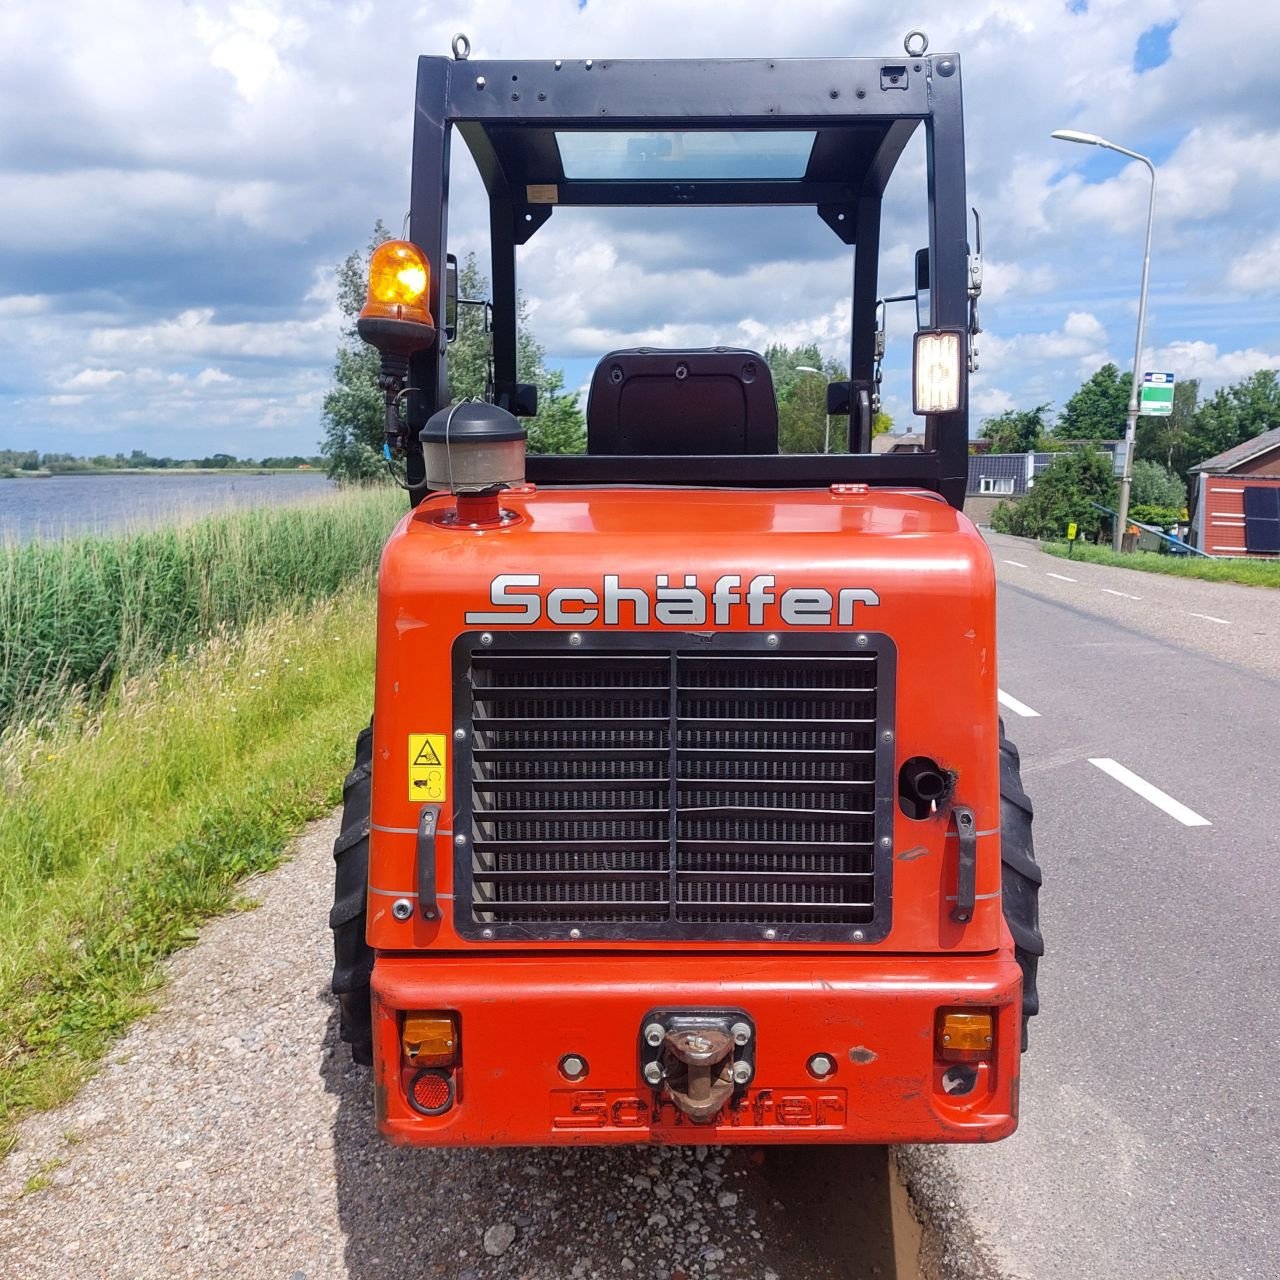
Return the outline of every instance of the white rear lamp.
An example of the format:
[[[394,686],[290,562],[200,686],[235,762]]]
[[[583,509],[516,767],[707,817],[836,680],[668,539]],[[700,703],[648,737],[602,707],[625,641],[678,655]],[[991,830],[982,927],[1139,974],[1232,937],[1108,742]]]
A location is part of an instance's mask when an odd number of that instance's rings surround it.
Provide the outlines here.
[[[937,414],[955,412],[961,408],[963,356],[961,334],[957,331],[925,331],[916,333],[914,352],[914,385],[913,408],[917,415]]]

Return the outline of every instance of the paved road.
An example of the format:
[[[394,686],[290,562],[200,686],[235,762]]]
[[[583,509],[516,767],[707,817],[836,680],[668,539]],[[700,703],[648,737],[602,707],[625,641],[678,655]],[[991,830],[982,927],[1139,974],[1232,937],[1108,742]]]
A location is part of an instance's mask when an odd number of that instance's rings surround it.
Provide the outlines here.
[[[991,536],[1000,582],[1001,687],[1035,716],[1004,711],[1037,812],[1036,843],[1046,876],[1042,915],[1050,955],[1042,970],[1042,1007],[1024,1069],[1021,1132],[994,1148],[909,1153],[920,1188],[935,1205],[958,1200],[1013,1275],[1045,1280],[1280,1277],[1280,1089],[1276,1080],[1280,1015],[1280,836],[1275,801],[1280,769],[1280,595],[1245,587],[1185,582],[1127,570],[1065,564],[1024,542]],[[1112,761],[1187,810],[1131,789],[1094,762]]]

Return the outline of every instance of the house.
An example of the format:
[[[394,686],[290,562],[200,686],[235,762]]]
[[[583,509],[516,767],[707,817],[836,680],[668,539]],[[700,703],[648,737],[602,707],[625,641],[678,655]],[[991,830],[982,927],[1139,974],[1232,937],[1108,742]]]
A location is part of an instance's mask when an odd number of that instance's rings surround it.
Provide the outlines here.
[[[1206,460],[1191,469],[1192,491],[1190,510],[1192,544],[1211,555],[1280,558],[1280,427],[1276,427]]]

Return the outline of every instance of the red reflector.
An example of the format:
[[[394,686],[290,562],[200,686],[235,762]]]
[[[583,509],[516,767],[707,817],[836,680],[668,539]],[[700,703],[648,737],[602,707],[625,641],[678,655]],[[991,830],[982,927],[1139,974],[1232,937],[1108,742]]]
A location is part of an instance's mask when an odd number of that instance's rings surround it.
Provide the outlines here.
[[[418,1072],[411,1081],[408,1092],[408,1100],[413,1108],[424,1115],[433,1116],[442,1114],[454,1104],[454,1084],[451,1076],[445,1071],[427,1069]]]

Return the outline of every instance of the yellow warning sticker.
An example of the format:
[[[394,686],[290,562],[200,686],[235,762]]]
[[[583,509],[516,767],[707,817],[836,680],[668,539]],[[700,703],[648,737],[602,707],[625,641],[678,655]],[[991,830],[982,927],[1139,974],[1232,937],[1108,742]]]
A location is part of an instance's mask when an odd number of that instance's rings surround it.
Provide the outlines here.
[[[408,738],[409,778],[409,793],[411,801],[420,803],[441,802],[445,800],[447,772],[446,755],[446,734],[410,734]]]

